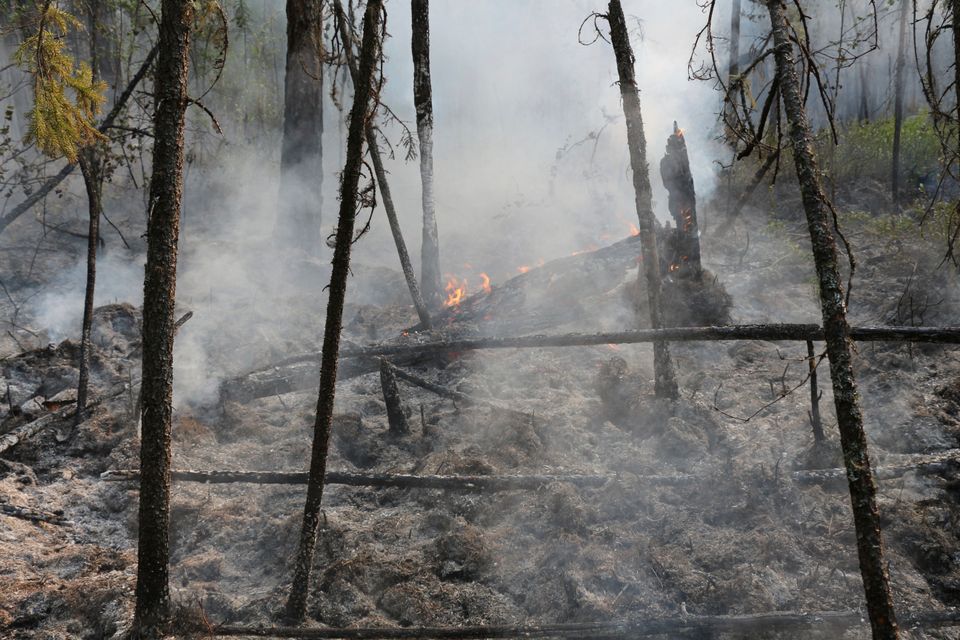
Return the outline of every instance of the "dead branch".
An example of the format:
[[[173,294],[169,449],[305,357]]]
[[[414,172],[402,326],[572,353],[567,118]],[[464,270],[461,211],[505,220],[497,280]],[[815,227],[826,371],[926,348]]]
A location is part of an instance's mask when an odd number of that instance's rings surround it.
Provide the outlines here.
[[[468,394],[433,383],[423,378],[398,367],[384,360],[397,377],[416,386],[432,392],[438,395],[466,405],[475,405],[484,406],[499,411],[526,416],[530,414],[502,406],[493,401],[477,398]]]

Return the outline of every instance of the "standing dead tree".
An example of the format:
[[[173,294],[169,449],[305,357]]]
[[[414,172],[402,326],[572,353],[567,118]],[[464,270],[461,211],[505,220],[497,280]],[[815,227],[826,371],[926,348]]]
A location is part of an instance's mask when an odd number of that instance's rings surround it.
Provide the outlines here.
[[[421,255],[421,283],[426,301],[432,308],[439,308],[443,301],[443,293],[439,256],[439,242],[434,197],[433,134],[433,114],[430,57],[429,24],[429,0],[411,0],[412,24],[412,51],[414,70],[413,85],[418,137],[420,145],[420,167],[422,190],[423,221]]]
[[[187,89],[191,30],[196,5],[188,0],[162,0],[158,44],[159,56],[155,78],[155,102],[153,168],[149,198],[148,243],[144,282],[141,435],[140,464],[141,473],[139,509],[138,558],[134,635],[143,638],[161,638],[169,613],[169,566],[170,476],[176,275],[183,176],[185,112],[189,102]]]
[[[626,121],[628,144],[631,163],[642,250],[642,269],[645,275],[648,295],[651,327],[656,330],[663,326],[661,273],[656,241],[657,225],[652,206],[652,196],[646,152],[646,142],[643,125],[638,88],[635,79],[634,58],[624,14],[619,0],[610,0],[606,17],[610,27],[610,36],[616,58],[623,109]],[[655,342],[654,348],[655,392],[657,396],[674,399],[678,397],[678,389],[668,344],[664,342]]]
[[[877,639],[894,639],[899,637],[884,556],[876,494],[877,490],[867,450],[867,443],[852,361],[852,343],[847,319],[843,284],[838,263],[838,251],[834,235],[832,209],[821,186],[818,167],[812,148],[812,134],[806,115],[803,96],[794,58],[794,46],[783,0],[767,0],[777,72],[784,109],[789,127],[789,136],[812,244],[819,285],[824,331],[844,460],[848,477],[861,571],[873,636]]]
[[[382,159],[375,129],[372,122],[368,122],[364,132],[380,193],[397,250],[403,273],[422,328],[429,330],[432,326],[429,311],[416,278],[399,222]],[[352,47],[354,40],[351,30],[351,25],[340,0],[334,0],[334,10],[343,51],[349,72],[356,86],[358,70]]]
[[[280,192],[280,204],[275,233],[276,238],[286,246],[296,246],[315,255],[323,244],[321,235],[322,179],[323,85],[321,0],[286,0],[287,36],[286,67],[284,85],[284,118],[281,157]]]
[[[670,269],[682,275],[690,274],[698,277],[702,269],[701,260],[700,235],[696,209],[696,197],[693,178],[691,173],[685,138],[682,131],[674,121],[674,132],[667,140],[666,153],[660,164],[660,171],[664,186],[668,191],[668,207],[676,226],[674,240],[672,246],[674,255],[670,258]]]
[[[363,161],[363,142],[369,119],[375,110],[369,107],[377,104],[375,77],[381,53],[383,0],[368,0],[364,16],[362,41],[358,71],[354,78],[354,98],[350,116],[345,164],[341,180],[341,200],[332,267],[321,361],[321,373],[312,447],[309,479],[299,544],[296,556],[293,581],[284,616],[293,621],[302,621],[305,617],[314,550],[317,538],[332,421],[343,312]]]

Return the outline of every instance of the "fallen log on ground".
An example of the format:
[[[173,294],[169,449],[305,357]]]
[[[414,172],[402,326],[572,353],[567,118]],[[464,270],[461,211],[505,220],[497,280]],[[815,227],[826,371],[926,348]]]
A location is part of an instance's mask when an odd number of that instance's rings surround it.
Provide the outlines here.
[[[24,440],[31,438],[41,431],[60,420],[67,418],[75,413],[74,407],[71,405],[44,415],[32,421],[19,426],[0,436],[0,455],[1,455]]]
[[[555,482],[571,484],[582,487],[598,487],[612,481],[621,480],[620,476],[608,474],[478,475],[434,475],[328,472],[324,483],[357,486],[438,489],[453,491],[489,491],[535,490]],[[213,471],[201,470],[173,470],[170,477],[175,481],[220,484],[242,483],[292,485],[306,484],[308,474],[304,472]],[[879,479],[894,479],[912,472],[922,475],[931,475],[947,471],[960,461],[960,448],[938,454],[913,457],[903,464],[877,467],[875,476]],[[716,478],[709,475],[676,474],[660,475],[628,476],[643,484],[654,486],[672,486],[714,482]],[[841,467],[831,469],[795,471],[788,475],[793,481],[806,484],[827,483],[845,480],[845,471]],[[100,477],[103,481],[134,481],[139,479],[139,472],[134,469],[105,471]]]
[[[631,344],[655,342],[750,340],[781,341],[823,341],[823,328],[814,324],[756,324],[703,327],[684,327],[587,334],[537,335],[499,338],[491,337],[432,341],[424,340],[419,342],[414,339],[405,344],[386,344],[341,349],[340,358],[387,356],[405,356],[487,349],[592,346],[608,344]],[[951,344],[960,344],[960,327],[867,327],[851,327],[851,337],[857,341],[888,342],[917,342]]]
[[[25,520],[36,523],[43,522],[63,526],[71,526],[73,523],[64,516],[62,512],[47,512],[30,508],[17,506],[5,503],[0,503],[0,513],[9,516]]]
[[[765,631],[817,628],[842,629],[866,625],[864,614],[858,611],[821,611],[817,612],[781,612],[735,615],[660,617],[625,621],[554,624],[453,627],[360,628],[304,628],[282,627],[218,626],[201,629],[204,635],[216,637],[244,636],[291,638],[358,640],[429,639],[437,640],[458,639],[515,638],[627,638],[695,631],[747,634]],[[960,610],[914,612],[901,616],[901,625],[906,628],[912,627],[925,628],[953,626],[960,624]]]
[[[21,442],[30,438],[59,421],[74,416],[76,411],[73,405],[68,405],[57,410],[46,414],[28,423],[23,424],[0,436],[0,456],[4,453]],[[122,385],[93,402],[88,402],[83,412],[88,412],[100,404],[124,393],[127,389],[127,385]]]
[[[599,333],[575,333],[555,335],[535,335],[499,338],[495,337],[466,338],[446,337],[436,333],[409,335],[392,343],[366,346],[349,345],[340,349],[341,364],[337,374],[340,381],[379,370],[379,357],[390,357],[395,365],[409,366],[435,361],[438,356],[482,349],[536,348],[648,343],[662,340],[678,342],[740,340],[793,341],[819,341],[823,339],[823,329],[816,324],[755,324],[741,325],[652,329]],[[220,392],[223,399],[242,401],[302,390],[317,386],[320,353],[313,352],[290,357],[224,382]],[[865,342],[917,342],[947,344],[960,344],[960,327],[946,327],[865,326],[851,328],[851,338]]]

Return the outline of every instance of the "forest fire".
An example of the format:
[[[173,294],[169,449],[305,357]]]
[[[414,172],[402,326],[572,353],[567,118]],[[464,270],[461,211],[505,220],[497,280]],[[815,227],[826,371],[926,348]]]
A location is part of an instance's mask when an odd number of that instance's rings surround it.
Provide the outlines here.
[[[445,290],[447,297],[443,304],[444,308],[458,307],[462,301],[466,297],[467,287],[467,279],[461,280],[452,275],[448,275],[445,286]]]

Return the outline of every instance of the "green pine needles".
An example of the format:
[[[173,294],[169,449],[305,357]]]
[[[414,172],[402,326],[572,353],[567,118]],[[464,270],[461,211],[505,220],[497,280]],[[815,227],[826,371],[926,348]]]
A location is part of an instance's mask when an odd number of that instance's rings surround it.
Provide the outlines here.
[[[104,102],[105,83],[95,80],[90,66],[85,63],[76,64],[72,56],[67,52],[65,38],[70,30],[80,30],[84,27],[75,17],[59,8],[56,2],[48,1],[40,12],[36,31],[24,40],[15,53],[15,62],[32,75],[34,100],[27,140],[36,143],[39,149],[49,156],[56,158],[63,157],[74,163],[80,149],[104,138],[95,127],[93,120]],[[72,101],[68,93],[74,94]]]

